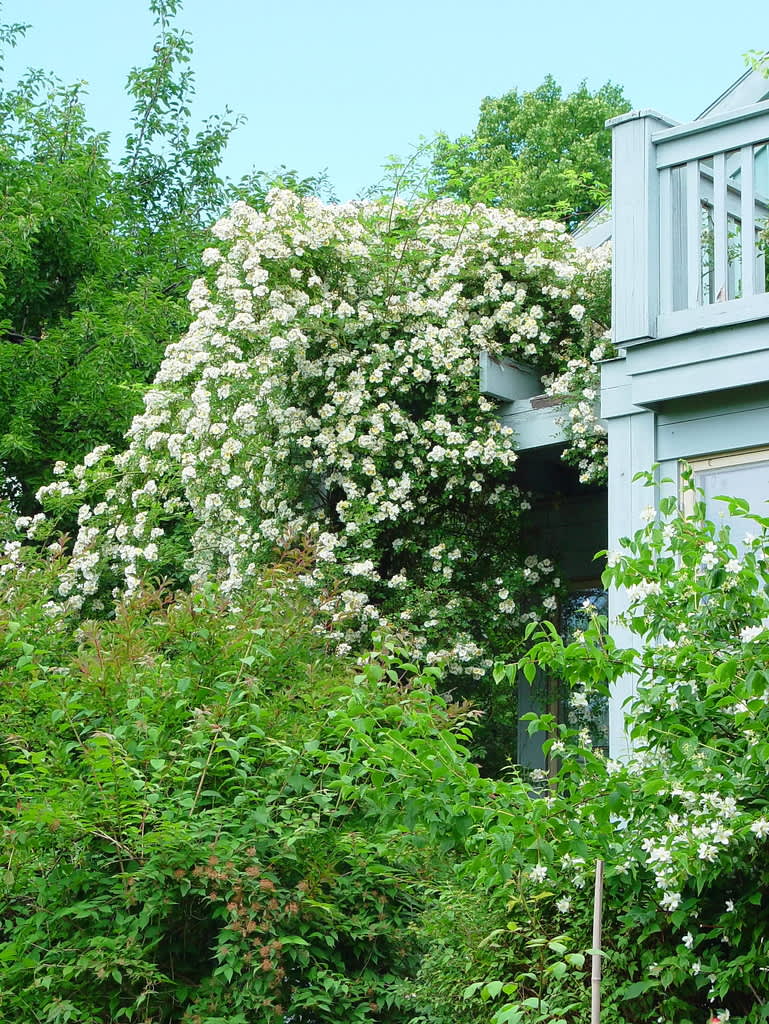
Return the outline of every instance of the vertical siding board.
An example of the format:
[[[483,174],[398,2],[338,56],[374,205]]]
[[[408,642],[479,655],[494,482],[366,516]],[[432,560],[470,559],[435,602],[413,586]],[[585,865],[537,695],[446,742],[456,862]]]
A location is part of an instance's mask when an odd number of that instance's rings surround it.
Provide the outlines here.
[[[659,244],[660,258],[659,262],[660,284],[660,309],[662,313],[672,312],[674,308],[674,292],[673,235],[674,231],[673,222],[672,175],[671,168],[664,168],[659,174]]]
[[[715,301],[725,301],[729,298],[728,285],[728,255],[727,244],[728,240],[726,170],[725,161],[725,153],[721,152],[713,156],[714,172],[714,256],[715,276],[714,283]]]
[[[756,286],[755,227],[754,151],[752,145],[742,146],[741,153],[741,227],[742,298],[748,298],[755,294]]]

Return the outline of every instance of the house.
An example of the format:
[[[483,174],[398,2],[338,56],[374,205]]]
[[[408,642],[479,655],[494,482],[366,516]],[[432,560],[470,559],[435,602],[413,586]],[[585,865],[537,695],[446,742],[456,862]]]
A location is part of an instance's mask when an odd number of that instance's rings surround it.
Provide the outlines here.
[[[619,548],[619,538],[633,534],[641,525],[641,512],[678,487],[681,460],[688,460],[716,519],[724,507],[712,499],[723,492],[747,498],[755,508],[769,497],[769,80],[755,69],[744,75],[692,122],[680,125],[652,110],[637,110],[609,121],[613,136],[613,207],[588,221],[576,238],[581,245],[597,245],[611,237],[613,245],[613,339],[620,355],[602,366],[601,415],[609,437],[608,491],[582,490],[554,467],[563,441],[555,410],[535,394],[534,382],[517,368],[482,368],[482,386],[508,399],[501,416],[519,432],[523,471],[533,482],[549,479],[540,519],[542,539],[563,558],[576,596],[597,586],[598,571],[586,558],[590,550]],[[617,686],[608,708],[608,746],[613,757],[628,750],[622,705],[632,692],[631,679]],[[626,603],[622,592],[608,593],[611,629],[620,644],[628,639],[615,619]],[[636,474],[657,464],[657,484],[651,489],[633,480]],[[522,735],[521,761],[535,757]],[[522,691],[521,703],[542,701]]]

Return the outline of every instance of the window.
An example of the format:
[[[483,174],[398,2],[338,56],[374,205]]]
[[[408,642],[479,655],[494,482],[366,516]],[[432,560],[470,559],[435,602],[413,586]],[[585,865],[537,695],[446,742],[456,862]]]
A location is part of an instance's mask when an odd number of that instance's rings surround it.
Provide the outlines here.
[[[748,501],[753,513],[766,516],[769,512],[766,504],[769,499],[769,449],[765,448],[736,453],[715,455],[691,461],[695,486],[703,491],[707,515],[714,523],[729,525],[732,541],[739,550],[746,530],[744,518],[730,516],[726,504],[715,499],[719,496],[726,496],[742,498]],[[690,513],[695,499],[691,492],[685,492],[683,496],[685,510]]]
[[[605,696],[593,693],[588,696],[587,704],[579,704],[573,701],[569,694],[565,695],[565,718],[570,727],[586,731],[590,738],[593,748],[608,756],[609,742],[608,700]],[[567,642],[572,641],[577,632],[587,627],[591,613],[596,612],[603,616],[608,616],[608,595],[601,585],[578,591],[569,595],[562,608],[561,627],[561,634]]]
[[[589,694],[586,703],[576,703],[561,682],[547,676],[540,670],[530,685],[523,677],[518,679],[518,716],[532,712],[540,715],[545,713],[552,714],[557,721],[586,732],[594,749],[608,756],[608,701],[603,695]],[[572,642],[576,632],[587,627],[592,611],[604,615],[608,614],[608,597],[599,580],[594,585],[587,587],[583,584],[567,596],[560,609],[560,631],[566,642]],[[528,722],[521,722],[519,717],[517,741],[518,763],[527,768],[550,772],[554,770],[553,761],[542,753],[542,745],[547,737],[543,732],[528,733]]]

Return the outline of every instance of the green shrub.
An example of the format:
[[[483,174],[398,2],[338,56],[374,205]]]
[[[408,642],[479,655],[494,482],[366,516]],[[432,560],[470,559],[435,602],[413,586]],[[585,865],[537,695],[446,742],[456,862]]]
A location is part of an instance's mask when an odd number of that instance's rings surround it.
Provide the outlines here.
[[[449,1021],[454,1000],[454,1022],[472,1024],[491,1018],[494,1024],[576,1024],[589,1018],[592,877],[597,859],[605,861],[603,1022],[699,1024],[713,1016],[745,1024],[769,1019],[769,980],[766,973],[765,924],[769,902],[768,837],[769,611],[769,518],[751,515],[745,502],[727,499],[733,516],[744,516],[749,530],[744,540],[705,520],[704,502],[696,501],[692,514],[685,515],[667,498],[620,553],[610,553],[605,581],[627,589],[632,601],[624,619],[639,641],[637,650],[616,648],[597,614],[586,631],[565,642],[549,624],[534,634],[532,651],[519,665],[497,670],[498,678],[540,670],[569,684],[578,707],[627,673],[635,677],[636,693],[630,720],[636,750],[624,765],[594,754],[587,730],[572,729],[548,716],[530,716],[530,729],[548,731],[546,747],[560,766],[554,778],[532,783],[530,805],[498,783],[500,804],[467,845],[476,854],[458,871],[459,886],[446,892],[418,925],[428,952],[414,990],[423,1023]]]
[[[37,593],[57,566],[28,558],[4,576],[3,613],[10,597],[17,602],[17,619],[0,618],[5,640],[0,678],[4,740],[0,753],[4,871],[0,899],[0,1020],[236,1023],[288,1019],[299,1022],[403,1021],[409,1004],[397,981],[415,971],[419,947],[409,926],[423,905],[431,874],[468,827],[451,811],[458,782],[478,778],[453,730],[452,712],[431,692],[436,670],[423,673],[383,647],[361,666],[330,655],[315,618],[290,583],[295,570],[276,570],[228,607],[213,589],[192,596],[147,589],[119,608],[115,621],[67,629],[55,618],[46,626]]]

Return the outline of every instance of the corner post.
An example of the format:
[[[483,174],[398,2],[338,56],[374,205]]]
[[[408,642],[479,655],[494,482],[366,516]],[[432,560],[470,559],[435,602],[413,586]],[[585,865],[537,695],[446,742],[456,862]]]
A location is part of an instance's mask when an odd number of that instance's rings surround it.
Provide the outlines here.
[[[656,336],[656,319],[659,312],[659,177],[652,134],[673,124],[655,111],[644,110],[631,112],[606,122],[612,130],[613,165],[612,180],[613,230],[612,309],[613,339],[616,346]]]

